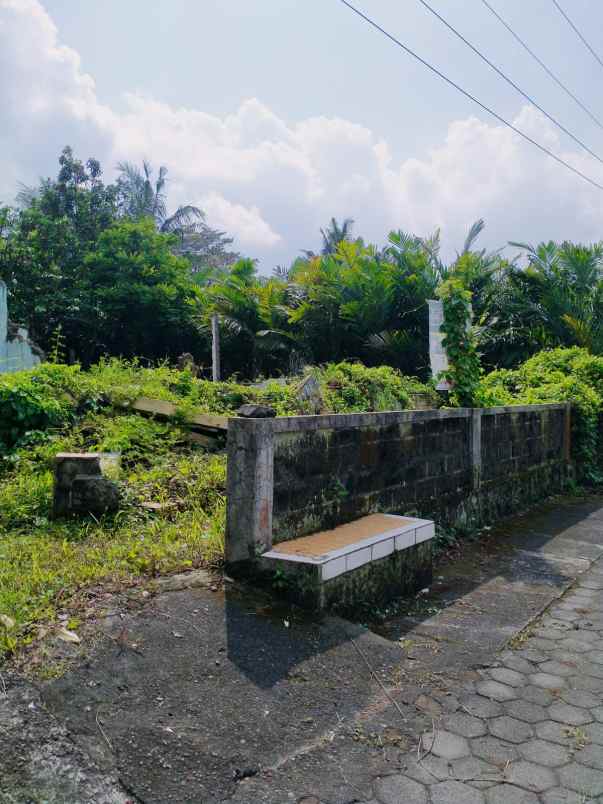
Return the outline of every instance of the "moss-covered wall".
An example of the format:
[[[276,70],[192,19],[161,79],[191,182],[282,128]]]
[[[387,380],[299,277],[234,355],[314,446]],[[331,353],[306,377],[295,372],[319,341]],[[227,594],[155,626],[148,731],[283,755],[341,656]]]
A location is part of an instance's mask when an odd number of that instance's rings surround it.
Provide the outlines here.
[[[375,511],[419,515],[445,524],[470,525],[495,521],[499,517],[520,509],[562,487],[566,480],[566,463],[564,455],[564,432],[566,411],[563,406],[536,406],[529,408],[466,411],[457,417],[423,416],[403,421],[359,422],[359,426],[331,427],[274,433],[273,543],[338,525]]]

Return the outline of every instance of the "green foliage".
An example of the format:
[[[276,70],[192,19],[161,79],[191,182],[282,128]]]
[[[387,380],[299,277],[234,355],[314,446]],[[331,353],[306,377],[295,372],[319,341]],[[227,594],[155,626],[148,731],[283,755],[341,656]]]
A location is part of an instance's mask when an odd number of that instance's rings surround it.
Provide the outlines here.
[[[480,379],[480,363],[474,331],[471,324],[472,310],[471,302],[472,294],[466,285],[466,278],[458,273],[451,276],[441,284],[437,292],[443,303],[444,318],[442,329],[444,334],[443,343],[449,359],[450,366],[445,377],[452,385],[451,398],[454,404],[463,407],[474,407]]]
[[[480,403],[488,406],[570,401],[573,405],[573,450],[580,480],[600,483],[603,479],[603,450],[600,442],[599,417],[603,412],[603,357],[593,356],[584,348],[574,347],[541,352],[529,359],[516,370],[497,370],[482,378],[479,391]]]
[[[323,384],[326,407],[336,413],[351,412],[361,412],[369,410],[383,411],[404,409],[410,406],[410,392],[413,384],[391,367],[368,368],[362,365],[342,362],[338,364],[328,364],[320,373],[321,384]]]
[[[59,606],[82,586],[105,582],[134,583],[138,578],[220,561],[223,552],[225,461],[224,455],[209,455],[197,448],[185,446],[179,429],[132,415],[85,414],[76,425],[47,433],[38,443],[13,449],[0,474],[0,611],[15,621],[14,630],[0,626],[0,656],[31,640],[38,623],[55,619]],[[52,461],[57,452],[76,449],[103,450],[117,447],[123,450],[125,502],[117,516],[83,521],[51,519],[52,487]],[[146,514],[140,502],[167,502],[166,515]]]

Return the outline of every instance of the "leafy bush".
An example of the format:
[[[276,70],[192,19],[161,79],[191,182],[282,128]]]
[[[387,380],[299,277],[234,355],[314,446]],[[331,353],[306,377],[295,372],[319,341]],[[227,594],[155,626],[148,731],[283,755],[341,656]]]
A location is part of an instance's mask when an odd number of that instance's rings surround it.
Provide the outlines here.
[[[516,370],[497,370],[482,378],[479,391],[480,403],[488,406],[572,401],[574,411],[573,424],[574,454],[580,479],[591,482],[600,482],[602,478],[601,452],[598,418],[603,412],[603,357],[591,355],[585,348],[573,347],[540,352],[529,359]]]

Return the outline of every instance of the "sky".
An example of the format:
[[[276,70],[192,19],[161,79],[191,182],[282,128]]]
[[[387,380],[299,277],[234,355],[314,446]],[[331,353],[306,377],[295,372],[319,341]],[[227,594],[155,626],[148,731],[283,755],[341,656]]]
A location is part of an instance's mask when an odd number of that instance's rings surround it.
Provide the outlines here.
[[[56,175],[58,154],[69,143],[81,159],[93,156],[101,161],[107,180],[113,180],[118,161],[149,162],[169,168],[169,207],[192,202],[206,211],[208,223],[233,235],[238,250],[259,260],[263,273],[291,262],[302,249],[318,249],[321,229],[333,216],[354,218],[356,233],[380,245],[393,228],[425,235],[441,227],[444,256],[450,258],[460,249],[470,224],[481,216],[487,222],[481,245],[497,249],[509,241],[600,240],[603,236],[603,193],[554,162],[435,76],[371,28],[337,0],[11,0],[0,0],[0,203],[12,203],[20,182],[34,184],[38,177]],[[447,30],[418,0],[357,0],[358,7],[517,127],[603,185],[603,166],[538,112]],[[430,0],[430,4],[560,122],[603,158],[603,131],[564,94],[512,38],[481,0]],[[603,121],[602,69],[549,0],[488,0],[549,66]],[[603,5],[595,0],[559,0],[597,51],[603,55]]]

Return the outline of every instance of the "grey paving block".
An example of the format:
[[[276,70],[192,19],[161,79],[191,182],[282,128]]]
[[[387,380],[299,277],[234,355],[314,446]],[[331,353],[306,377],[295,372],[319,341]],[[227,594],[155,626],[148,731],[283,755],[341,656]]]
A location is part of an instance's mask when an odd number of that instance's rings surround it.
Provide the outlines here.
[[[381,804],[427,804],[428,799],[426,788],[413,780],[401,775],[393,775],[376,779],[374,783],[374,790],[375,796]]]
[[[491,736],[487,737],[476,738],[471,741],[471,747],[473,755],[499,767],[503,767],[507,762],[511,762],[518,759],[519,755],[516,746],[512,744]]]
[[[446,730],[468,738],[481,736],[487,733],[487,727],[484,721],[471,715],[458,712],[443,718],[442,725]]]
[[[437,730],[435,733],[431,732],[427,733],[422,736],[422,748],[438,757],[449,760],[461,758],[470,754],[469,744],[465,738],[454,733],[443,730]]]
[[[512,717],[533,724],[547,720],[548,718],[546,709],[542,706],[537,705],[524,700],[516,700],[505,703],[504,707],[507,714]]]
[[[472,694],[460,697],[460,702],[462,706],[470,715],[481,718],[495,717],[503,713],[503,709],[501,704],[497,702],[477,694]]]
[[[575,760],[581,764],[598,769],[603,771],[603,749],[601,745],[596,743],[586,746],[576,753]]]
[[[555,660],[551,660],[541,664],[539,667],[539,672],[561,677],[574,674],[576,671],[576,664],[570,664]],[[556,651],[554,655],[556,656]]]
[[[555,699],[551,692],[546,689],[532,685],[529,685],[520,689],[520,698],[529,702],[542,706],[550,705]]]
[[[564,701],[572,706],[583,707],[589,709],[596,707],[600,701],[600,697],[590,692],[582,690],[565,689],[560,692],[559,697]]]
[[[558,778],[554,771],[531,762],[522,761],[512,763],[506,770],[505,775],[509,782],[532,792],[542,792],[558,785]]]
[[[574,746],[575,740],[569,736],[568,727],[564,724],[552,721],[546,721],[535,725],[535,731],[538,737],[547,741],[567,746]]]
[[[517,689],[493,680],[488,680],[476,683],[476,690],[479,694],[496,701],[501,702],[512,700],[518,697]]]
[[[542,794],[542,798],[543,804],[590,804],[585,799],[583,795],[564,788],[554,788]]]
[[[558,689],[566,686],[566,681],[561,676],[540,672],[539,672],[528,677],[531,684],[545,689]]]
[[[527,683],[525,675],[520,672],[504,667],[489,669],[489,675],[493,680],[512,687],[517,687],[525,685]]]
[[[515,744],[522,743],[531,738],[534,732],[531,726],[527,723],[509,716],[504,716],[489,720],[488,725],[491,735]]]
[[[518,751],[524,760],[547,767],[558,768],[569,762],[572,756],[569,748],[545,740],[537,739],[527,741],[518,747]]]
[[[577,726],[584,725],[593,721],[593,717],[586,709],[580,708],[564,703],[559,702],[551,705],[548,709],[549,716],[551,720],[573,726]]]
[[[487,804],[539,804],[539,799],[536,794],[508,784],[498,786],[494,787],[485,792]]]
[[[432,786],[430,791],[432,804],[484,804],[485,800],[483,793],[459,781],[449,781],[436,784]]]
[[[561,784],[564,787],[586,795],[595,796],[599,796],[603,794],[603,772],[574,762],[565,766],[558,771]]]

